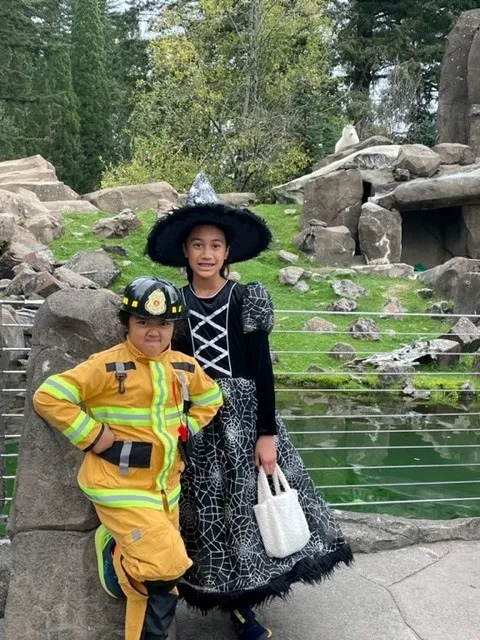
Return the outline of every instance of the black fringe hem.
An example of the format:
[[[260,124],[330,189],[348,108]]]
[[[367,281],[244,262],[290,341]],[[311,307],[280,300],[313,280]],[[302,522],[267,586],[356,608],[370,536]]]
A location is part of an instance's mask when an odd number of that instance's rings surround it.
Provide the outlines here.
[[[188,605],[205,613],[215,608],[226,611],[239,606],[247,606],[251,607],[267,603],[275,598],[284,598],[290,594],[292,584],[299,582],[307,584],[312,584],[320,582],[331,575],[338,564],[342,562],[349,566],[353,561],[353,555],[350,547],[346,542],[342,547],[326,555],[317,555],[301,559],[289,572],[273,579],[267,584],[255,589],[249,590],[219,593],[205,592],[184,583],[178,585],[180,597],[184,599]]]

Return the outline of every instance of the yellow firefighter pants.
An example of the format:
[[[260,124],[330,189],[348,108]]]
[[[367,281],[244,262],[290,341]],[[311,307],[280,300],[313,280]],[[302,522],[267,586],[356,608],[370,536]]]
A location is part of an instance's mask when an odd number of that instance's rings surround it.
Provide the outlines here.
[[[146,589],[142,582],[147,581],[170,581],[181,577],[192,564],[187,554],[179,532],[179,520],[178,507],[171,512],[145,508],[113,508],[94,504],[99,519],[104,524],[116,541],[114,564],[120,585],[127,598],[125,628],[125,640],[140,640],[142,633],[148,598]]]

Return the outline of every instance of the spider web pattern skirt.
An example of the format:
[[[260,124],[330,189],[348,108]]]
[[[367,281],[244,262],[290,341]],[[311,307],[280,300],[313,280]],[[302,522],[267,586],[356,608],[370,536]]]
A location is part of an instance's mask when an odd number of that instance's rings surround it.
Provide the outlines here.
[[[242,605],[256,605],[275,597],[286,595],[295,581],[314,583],[329,575],[339,563],[349,564],[353,559],[351,550],[345,540],[332,512],[317,493],[298,453],[291,443],[284,424],[277,414],[277,448],[278,462],[291,486],[296,489],[312,535],[306,547],[299,552],[284,559],[269,558],[265,552],[252,508],[257,500],[257,475],[254,463],[254,454],[257,437],[255,424],[256,406],[255,381],[238,378],[218,380],[226,397],[225,405],[213,421],[195,437],[189,452],[190,461],[182,478],[182,495],[180,507],[181,530],[189,555],[194,563],[179,585],[180,594],[190,605],[206,611],[216,607],[226,609]]]

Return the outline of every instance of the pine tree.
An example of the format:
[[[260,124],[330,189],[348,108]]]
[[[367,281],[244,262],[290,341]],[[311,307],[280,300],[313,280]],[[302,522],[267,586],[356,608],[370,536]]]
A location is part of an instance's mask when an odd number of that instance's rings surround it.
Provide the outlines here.
[[[78,110],[80,122],[81,166],[78,189],[83,193],[96,189],[100,186],[103,169],[103,163],[110,135],[110,101],[105,48],[104,21],[100,6],[99,0],[74,0],[74,9],[72,29],[72,71],[73,85],[78,101]]]

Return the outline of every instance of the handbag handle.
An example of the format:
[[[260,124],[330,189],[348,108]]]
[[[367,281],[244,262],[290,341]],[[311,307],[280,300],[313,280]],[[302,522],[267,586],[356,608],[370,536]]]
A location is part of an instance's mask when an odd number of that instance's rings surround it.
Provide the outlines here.
[[[258,503],[264,502],[268,497],[272,497],[273,494],[270,488],[266,474],[262,466],[261,468],[260,466],[258,480]],[[278,464],[277,464],[274,472],[272,476],[275,491],[275,495],[278,495],[282,492],[281,487],[282,486],[285,492],[290,491],[291,489],[286,478]]]

